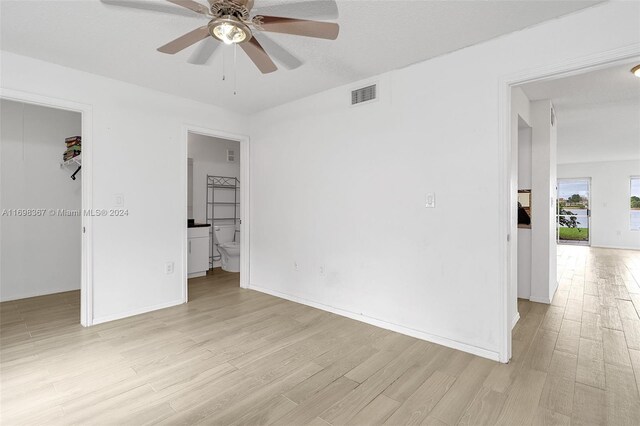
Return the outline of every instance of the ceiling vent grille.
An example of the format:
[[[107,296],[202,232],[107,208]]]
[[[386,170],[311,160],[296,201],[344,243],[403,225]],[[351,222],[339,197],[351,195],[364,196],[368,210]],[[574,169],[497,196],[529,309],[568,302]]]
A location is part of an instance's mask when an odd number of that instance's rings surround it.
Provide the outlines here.
[[[351,105],[356,105],[362,103],[371,101],[377,99],[377,84],[372,85],[368,86],[351,91]]]

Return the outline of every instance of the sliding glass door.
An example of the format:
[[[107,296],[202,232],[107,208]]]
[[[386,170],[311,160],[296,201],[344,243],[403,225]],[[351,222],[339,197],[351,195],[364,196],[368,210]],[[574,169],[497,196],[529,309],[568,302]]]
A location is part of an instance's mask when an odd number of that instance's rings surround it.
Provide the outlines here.
[[[563,244],[580,244],[589,245],[590,223],[590,178],[577,178],[575,179],[558,179],[557,225],[557,242]]]

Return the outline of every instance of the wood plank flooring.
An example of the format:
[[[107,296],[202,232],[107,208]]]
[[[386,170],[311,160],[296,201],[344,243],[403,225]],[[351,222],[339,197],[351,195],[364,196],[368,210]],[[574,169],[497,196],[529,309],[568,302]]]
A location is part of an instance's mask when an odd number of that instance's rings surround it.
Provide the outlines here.
[[[190,303],[85,329],[79,325],[79,293],[71,292],[0,304],[0,420],[3,425],[42,424],[141,425],[145,424],[282,425],[372,425],[376,424],[499,425],[640,425],[640,252],[560,246],[558,260],[559,290],[550,306],[519,300],[520,320],[513,332],[513,358],[509,364],[501,364],[239,287],[237,274],[220,272],[190,281]]]

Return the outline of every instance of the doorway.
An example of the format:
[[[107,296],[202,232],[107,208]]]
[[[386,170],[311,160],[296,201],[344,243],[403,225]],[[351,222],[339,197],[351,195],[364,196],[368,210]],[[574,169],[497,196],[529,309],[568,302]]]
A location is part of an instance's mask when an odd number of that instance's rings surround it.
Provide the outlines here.
[[[189,236],[188,247],[188,278],[197,278],[221,269],[227,272],[239,273],[240,255],[240,196],[241,192],[240,169],[241,164],[239,156],[240,142],[200,134],[188,133],[188,232]]]
[[[563,179],[558,179],[558,193],[556,221],[556,239],[558,244],[590,245],[591,217],[591,178],[581,178],[569,179],[565,178]]]
[[[248,215],[249,185],[249,174],[248,161],[249,149],[247,137],[206,129],[187,126],[184,129],[186,176],[186,205],[185,268],[184,281],[185,301],[187,301],[190,284],[199,283],[200,287],[203,281],[218,282],[211,277],[223,275],[228,279],[238,280],[241,288],[248,288],[249,254],[249,224],[246,219]]]
[[[514,89],[523,89],[530,102],[525,109],[530,115],[533,126],[533,171],[538,173],[539,179],[534,176],[531,194],[533,204],[531,210],[531,233],[539,233],[539,238],[532,238],[532,297],[535,284],[544,296],[531,301],[549,304],[561,283],[557,274],[557,243],[595,246],[594,237],[605,240],[598,224],[603,222],[603,208],[612,208],[614,203],[600,198],[596,207],[602,210],[597,223],[598,235],[593,233],[592,217],[591,182],[580,182],[582,194],[568,201],[574,194],[560,195],[566,188],[558,178],[593,177],[596,172],[608,177],[626,174],[625,184],[633,170],[628,167],[601,168],[590,172],[583,172],[583,164],[598,161],[621,161],[630,157],[625,150],[627,145],[637,147],[634,143],[617,143],[624,138],[603,135],[592,131],[585,131],[586,124],[600,123],[598,129],[622,128],[599,122],[606,114],[596,113],[597,108],[614,105],[622,111],[630,111],[627,84],[637,84],[637,79],[629,71],[639,60],[637,49],[630,48],[602,53],[596,56],[558,63],[545,68],[506,77],[500,83],[502,110],[503,183],[504,203],[501,222],[505,224],[505,265],[502,272],[504,279],[501,295],[501,322],[504,332],[499,360],[506,362],[512,357],[512,330],[520,317],[517,308],[518,280],[518,253],[513,247],[519,243],[517,222],[514,218],[518,196],[514,179],[514,163],[517,159],[512,148],[517,125],[514,121]],[[606,243],[596,243],[602,247],[616,247],[634,241],[620,221],[615,225],[611,225]],[[613,158],[605,145],[613,140],[620,146],[619,158]],[[592,84],[590,79],[616,83],[611,90]],[[559,198],[566,198],[571,209],[560,211]],[[598,182],[597,193],[613,197],[614,193],[601,190]],[[628,115],[616,112],[612,117],[623,119]],[[545,141],[541,146],[536,139],[544,135]],[[563,123],[563,133],[558,132],[558,123]],[[573,79],[570,84],[566,84],[567,79]],[[621,186],[609,180],[617,188]],[[605,77],[615,75],[616,79]]]
[[[91,106],[3,88],[0,92],[0,101],[3,105],[3,148],[2,209],[26,211],[28,216],[21,218],[23,223],[13,223],[23,229],[16,238],[15,232],[3,233],[2,267],[3,301],[15,299],[14,305],[25,298],[42,297],[49,301],[59,300],[73,310],[67,318],[79,317],[79,323],[84,327],[93,325],[92,268],[92,218],[90,213],[92,205],[92,127],[92,111]],[[3,228],[11,227],[9,214],[2,216]],[[46,272],[46,279],[42,280],[36,275]],[[4,114],[12,114],[11,120]]]

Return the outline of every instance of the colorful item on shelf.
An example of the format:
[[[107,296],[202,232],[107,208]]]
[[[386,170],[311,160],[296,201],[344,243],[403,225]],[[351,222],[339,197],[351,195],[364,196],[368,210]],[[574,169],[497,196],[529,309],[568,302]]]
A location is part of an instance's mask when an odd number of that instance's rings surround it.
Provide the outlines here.
[[[63,157],[63,161],[66,161],[79,156],[81,154],[77,153],[79,154],[68,154],[70,155],[65,154]]]
[[[71,146],[76,144],[80,144],[81,142],[81,136],[72,136],[74,137],[69,137],[65,139],[65,144],[66,142],[67,146]]]
[[[67,161],[81,154],[81,136],[72,136],[74,137],[69,137],[65,139],[65,143],[67,147],[66,151],[63,154],[63,161]]]

